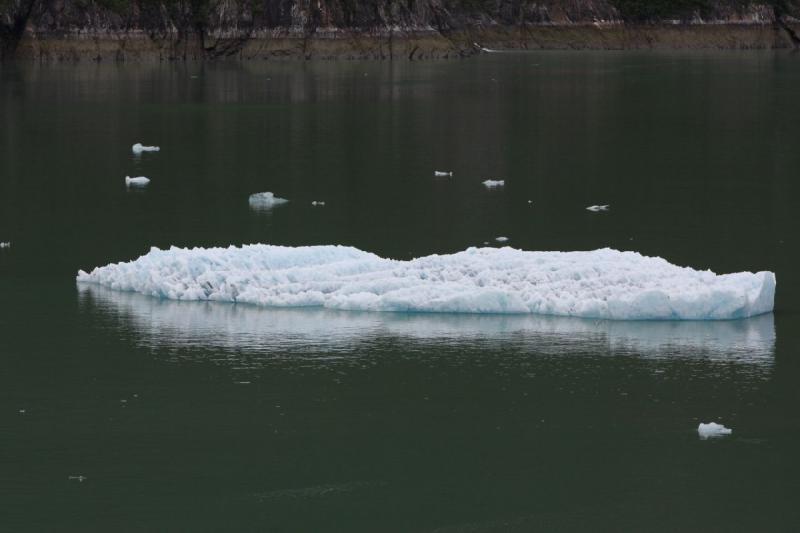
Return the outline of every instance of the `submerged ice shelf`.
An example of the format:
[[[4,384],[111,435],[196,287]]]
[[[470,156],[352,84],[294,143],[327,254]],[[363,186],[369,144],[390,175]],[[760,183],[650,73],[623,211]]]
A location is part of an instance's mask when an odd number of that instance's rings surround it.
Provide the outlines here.
[[[237,302],[276,307],[323,307],[331,309],[373,311],[483,313],[527,313],[626,320],[655,319],[678,320],[706,320],[743,318],[772,311],[776,281],[772,272],[721,274],[676,266],[663,259],[609,249],[581,252],[530,252],[508,248],[475,248],[449,255],[433,255],[408,261],[386,259],[351,247],[337,246],[287,247],[257,244],[239,247],[160,250],[156,248],[135,260],[79,272],[76,280],[168,299]]]

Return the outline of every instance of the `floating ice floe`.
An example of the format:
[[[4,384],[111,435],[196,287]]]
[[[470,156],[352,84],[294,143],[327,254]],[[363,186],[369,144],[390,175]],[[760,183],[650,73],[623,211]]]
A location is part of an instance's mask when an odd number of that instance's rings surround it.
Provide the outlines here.
[[[153,152],[160,151],[160,147],[156,146],[145,146],[140,143],[137,143],[132,146],[132,150],[134,154],[140,154],[143,152]]]
[[[610,205],[593,205],[586,208],[586,209],[592,212],[596,212],[607,211],[609,210]]]
[[[313,206],[325,206],[325,201],[312,201],[311,204]]]
[[[453,176],[453,172],[451,171],[434,171],[434,176],[437,177],[451,177]]]
[[[142,176],[134,177],[126,176],[125,179],[126,186],[146,186],[151,181],[149,178]]]
[[[493,188],[502,187],[506,184],[504,180],[494,180],[488,179],[482,182],[485,187],[489,188]]]
[[[507,237],[503,236],[499,236],[494,239],[498,242],[506,242],[510,239]]]
[[[283,198],[277,197],[271,192],[262,192],[260,193],[256,193],[249,196],[249,204],[251,208],[258,209],[270,209],[275,206],[287,203],[289,201]]]
[[[11,242],[0,242],[0,249],[9,248],[11,247]]]
[[[455,254],[433,255],[406,261],[387,259],[347,246],[286,247],[258,244],[239,247],[186,249],[174,247],[167,250],[155,249],[135,260],[96,268],[89,273],[80,270],[76,280],[162,298],[237,302],[279,307],[320,307],[349,310],[414,312],[529,313],[624,320],[658,319],[669,320],[707,320],[743,318],[772,311],[776,284],[773,272],[720,274],[672,265],[664,259],[608,249],[583,252],[530,252],[507,248],[471,248]]]
[[[713,422],[708,423],[700,423],[697,430],[700,438],[705,439],[724,436],[732,434],[732,429],[727,428],[723,425]]]

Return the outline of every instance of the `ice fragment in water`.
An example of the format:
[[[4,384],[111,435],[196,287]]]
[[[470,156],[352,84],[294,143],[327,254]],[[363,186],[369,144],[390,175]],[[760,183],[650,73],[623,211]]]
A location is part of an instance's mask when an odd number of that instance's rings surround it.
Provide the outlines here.
[[[132,146],[132,150],[134,154],[140,154],[143,152],[151,152],[160,151],[160,147],[156,146],[145,146],[140,143],[137,143]]]
[[[503,236],[499,236],[495,238],[496,241],[501,242],[506,242],[510,239],[507,237]]]
[[[151,182],[149,178],[143,176],[135,177],[126,176],[125,179],[126,186],[144,186]]]
[[[155,249],[135,260],[96,268],[89,273],[80,271],[76,280],[163,298],[182,300],[212,300],[282,307],[310,307],[370,311],[492,313],[528,313],[626,320],[639,319],[702,320],[743,318],[772,311],[776,284],[773,272],[719,274],[674,265],[661,258],[608,249],[574,252],[530,252],[509,248],[471,248],[454,254],[432,255],[407,261],[387,259],[347,246],[288,247],[256,244],[239,247],[186,249],[174,247],[166,250]]]
[[[482,182],[484,186],[488,188],[492,188],[503,187],[505,183],[504,180],[494,180],[488,179]]]
[[[698,427],[698,434],[701,439],[705,439],[724,436],[732,434],[732,429],[727,428],[723,425],[713,422],[708,423],[700,423]]]
[[[453,172],[451,171],[434,171],[434,176],[437,177],[451,177],[453,176]]]
[[[249,205],[255,209],[270,209],[275,206],[287,203],[286,199],[274,196],[273,192],[261,192],[250,195],[249,200]]]
[[[592,212],[595,212],[608,211],[608,210],[610,206],[608,205],[593,205],[586,208],[586,209]]]

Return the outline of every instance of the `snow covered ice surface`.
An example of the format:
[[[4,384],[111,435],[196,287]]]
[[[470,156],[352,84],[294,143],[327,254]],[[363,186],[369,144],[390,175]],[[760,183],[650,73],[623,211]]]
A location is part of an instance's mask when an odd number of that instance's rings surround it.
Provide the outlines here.
[[[140,143],[137,143],[132,146],[132,152],[135,154],[140,154],[143,152],[151,152],[160,151],[160,147],[156,146],[145,146]]]
[[[732,434],[732,429],[727,428],[723,425],[713,422],[708,423],[700,423],[698,427],[698,434],[701,439],[705,439],[724,436]]]
[[[775,291],[775,276],[771,272],[720,274],[675,266],[663,259],[609,249],[581,252],[529,252],[509,248],[472,248],[450,255],[433,255],[408,261],[385,259],[352,247],[336,246],[287,247],[258,244],[239,247],[160,250],[156,248],[135,260],[78,272],[77,281],[98,284],[122,291],[133,291],[158,298],[236,302],[275,307],[322,307],[330,309],[368,311],[539,314],[622,320],[654,319],[675,320],[705,320],[743,318],[772,311]]]
[[[274,196],[273,192],[259,192],[261,193],[256,193],[249,196],[249,204],[251,208],[258,210],[269,210],[275,206],[284,204],[288,202],[286,199]]]
[[[503,187],[505,184],[504,180],[494,180],[488,179],[482,182],[484,186],[488,188],[492,188]]]

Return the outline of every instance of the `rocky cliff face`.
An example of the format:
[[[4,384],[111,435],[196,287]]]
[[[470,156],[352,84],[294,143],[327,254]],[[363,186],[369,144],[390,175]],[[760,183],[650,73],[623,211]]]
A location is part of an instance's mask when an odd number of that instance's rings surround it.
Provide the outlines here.
[[[799,46],[800,0],[768,0],[756,3],[745,0],[265,0],[0,0],[0,53],[5,57],[47,60],[121,60],[235,58],[399,58],[414,59],[462,56],[478,52],[479,46],[494,48],[775,48]]]

